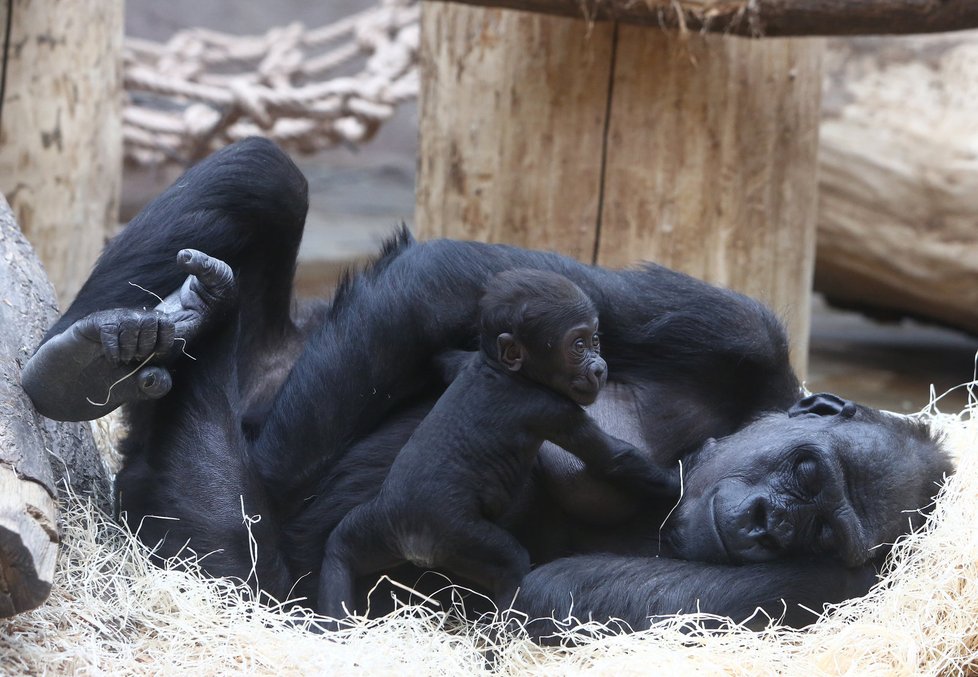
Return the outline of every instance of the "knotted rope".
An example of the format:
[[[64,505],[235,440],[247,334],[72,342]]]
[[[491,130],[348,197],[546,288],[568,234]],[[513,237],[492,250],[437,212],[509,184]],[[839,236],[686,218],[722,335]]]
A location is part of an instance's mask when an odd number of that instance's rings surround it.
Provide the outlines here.
[[[180,31],[164,44],[127,37],[124,52],[124,83],[128,98],[123,116],[126,158],[145,165],[173,161],[187,164],[230,142],[252,135],[268,136],[290,151],[310,152],[344,143],[357,145],[370,139],[399,103],[417,96],[418,86],[419,7],[416,0],[378,0],[380,5],[311,31],[299,23],[273,28],[262,36],[236,36],[199,28]]]

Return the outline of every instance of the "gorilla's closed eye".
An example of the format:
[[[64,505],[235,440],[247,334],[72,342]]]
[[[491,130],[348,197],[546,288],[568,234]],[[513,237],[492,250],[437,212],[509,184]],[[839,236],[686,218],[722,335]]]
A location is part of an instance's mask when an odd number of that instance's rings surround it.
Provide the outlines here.
[[[802,453],[796,458],[794,468],[794,476],[798,487],[803,497],[810,499],[815,497],[821,489],[819,464],[815,457],[809,453]]]

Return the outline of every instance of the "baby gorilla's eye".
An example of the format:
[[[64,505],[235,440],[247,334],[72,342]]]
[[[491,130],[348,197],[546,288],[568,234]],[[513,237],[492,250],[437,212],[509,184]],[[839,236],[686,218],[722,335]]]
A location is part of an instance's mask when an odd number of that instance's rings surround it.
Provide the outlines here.
[[[579,338],[575,340],[574,345],[575,352],[579,354],[585,354],[587,347],[586,343],[583,338]]]
[[[600,351],[600,341],[599,336],[596,332],[592,338],[592,346],[595,351]]]

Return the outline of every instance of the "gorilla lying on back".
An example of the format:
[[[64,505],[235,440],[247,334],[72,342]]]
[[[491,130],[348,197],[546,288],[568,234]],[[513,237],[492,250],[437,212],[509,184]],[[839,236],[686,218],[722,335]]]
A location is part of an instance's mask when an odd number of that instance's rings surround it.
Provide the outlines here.
[[[951,464],[926,426],[824,394],[804,398],[789,365],[784,331],[768,310],[753,300],[651,264],[622,272],[588,266],[560,256],[503,246],[451,241],[415,242],[402,230],[370,268],[347,278],[331,300],[292,314],[292,279],[307,206],[305,180],[291,161],[270,142],[252,138],[218,152],[191,170],[132,221],[106,248],[77,298],[51,330],[24,370],[23,385],[43,415],[64,419],[94,418],[124,404],[130,425],[118,487],[122,511],[163,557],[191,545],[211,575],[250,578],[250,539],[240,511],[263,516],[249,534],[258,542],[255,585],[281,600],[294,590],[314,601],[328,535],[350,510],[376,496],[396,456],[445,387],[434,355],[476,347],[479,296],[490,277],[504,270],[528,268],[559,273],[577,284],[596,306],[611,380],[589,413],[606,432],[639,447],[659,468],[682,465],[684,492],[640,494],[591,473],[574,455],[549,444],[541,448],[533,471],[520,486],[503,523],[528,552],[533,570],[523,579],[517,603],[532,616],[616,617],[642,628],[651,616],[695,609],[744,620],[758,608],[800,626],[815,618],[805,610],[866,592],[891,543],[921,521]],[[159,309],[147,308],[147,295],[129,282],[168,298]],[[397,570],[404,583],[413,584],[417,574]],[[362,595],[377,575],[357,581]]]

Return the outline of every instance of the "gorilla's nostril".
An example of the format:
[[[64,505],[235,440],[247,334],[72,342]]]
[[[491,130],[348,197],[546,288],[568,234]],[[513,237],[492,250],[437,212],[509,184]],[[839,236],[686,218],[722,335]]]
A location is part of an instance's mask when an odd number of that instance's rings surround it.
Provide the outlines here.
[[[766,533],[767,529],[767,508],[763,498],[758,497],[750,507],[750,524],[754,529],[758,529]]]

